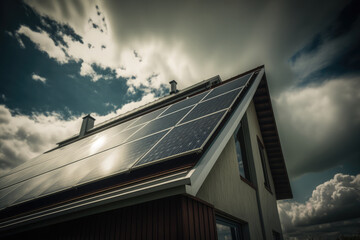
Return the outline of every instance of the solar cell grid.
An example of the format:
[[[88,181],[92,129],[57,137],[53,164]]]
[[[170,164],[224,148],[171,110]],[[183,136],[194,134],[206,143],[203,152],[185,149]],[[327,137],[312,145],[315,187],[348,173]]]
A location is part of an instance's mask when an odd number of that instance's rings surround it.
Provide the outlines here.
[[[196,150],[201,149],[212,132],[216,127],[224,115],[226,110],[207,116],[184,124],[183,124],[174,128],[152,149],[138,162],[134,166],[139,166],[151,163],[160,160],[179,155],[187,152]]]
[[[221,85],[214,88],[209,95],[206,96],[204,100],[206,100],[224,93],[235,89],[241,87],[243,87],[247,82],[252,74],[253,73],[251,73],[244,76]]]
[[[161,116],[174,112],[180,109],[188,107],[197,103],[203,98],[207,95],[209,91],[208,91],[201,93],[197,95],[193,96],[175,103],[169,107],[166,111],[161,114]]]
[[[236,90],[229,92],[220,96],[200,103],[180,122],[183,123],[206,115],[230,107],[233,102],[238,94],[239,94],[240,90]]]
[[[174,113],[172,113],[163,117],[158,118],[150,122],[130,137],[128,141],[131,141],[148,135],[171,127],[175,126],[175,124],[179,122],[184,115],[190,110],[190,106],[186,108],[178,111]]]
[[[15,174],[10,175],[4,178],[0,183],[0,189],[34,177],[64,166],[71,163],[90,156],[96,154],[105,150],[124,143],[127,138],[143,125],[139,125],[135,127],[118,133],[112,132],[110,136],[107,131],[100,133],[93,137],[88,139],[85,144],[78,145],[82,147],[74,148],[69,148],[64,147],[64,150],[61,150],[63,155],[60,155],[51,160],[45,161],[41,164],[32,166],[26,169],[21,170]]]
[[[105,159],[101,161],[94,161],[91,165],[95,166],[85,177],[81,179],[79,183],[84,183],[102,177],[108,176],[118,172],[124,171],[128,169],[160,139],[167,131],[161,132],[139,140],[122,145],[116,148],[114,152]]]
[[[154,119],[160,115],[166,108],[169,108],[167,107],[163,107],[163,108],[156,110],[141,116],[137,121],[136,120],[132,126],[138,125],[149,121]]]

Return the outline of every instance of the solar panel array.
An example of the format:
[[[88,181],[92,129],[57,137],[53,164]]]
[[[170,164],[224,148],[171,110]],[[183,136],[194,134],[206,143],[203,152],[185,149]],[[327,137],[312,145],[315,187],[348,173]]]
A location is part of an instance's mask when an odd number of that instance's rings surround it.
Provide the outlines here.
[[[250,74],[243,77],[162,108],[81,139],[73,143],[43,154],[19,166],[0,178],[0,209],[75,187],[104,178],[169,159],[194,152],[201,151],[236,99],[249,79]]]

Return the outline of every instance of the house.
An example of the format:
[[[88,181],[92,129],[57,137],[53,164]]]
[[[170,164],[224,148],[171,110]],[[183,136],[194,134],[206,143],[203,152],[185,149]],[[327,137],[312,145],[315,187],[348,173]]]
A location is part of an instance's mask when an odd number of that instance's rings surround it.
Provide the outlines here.
[[[270,99],[264,66],[261,66],[222,82],[219,75],[179,91],[175,81],[171,82],[171,94],[135,110],[94,126],[95,119],[88,115],[84,117],[80,133],[59,143],[57,147],[19,166],[0,178],[0,239],[23,239],[27,238],[48,239],[282,239],[281,227],[275,200],[293,198]]]

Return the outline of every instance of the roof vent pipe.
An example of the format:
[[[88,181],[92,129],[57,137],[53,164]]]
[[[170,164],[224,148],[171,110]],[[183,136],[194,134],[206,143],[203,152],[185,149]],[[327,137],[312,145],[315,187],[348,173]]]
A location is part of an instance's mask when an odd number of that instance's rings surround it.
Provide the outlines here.
[[[94,127],[95,118],[94,118],[89,114],[84,117],[83,118],[82,125],[80,131],[79,137],[83,137],[88,131]]]
[[[171,89],[170,94],[173,94],[178,92],[177,87],[177,82],[174,80],[173,80],[169,82],[171,86]]]

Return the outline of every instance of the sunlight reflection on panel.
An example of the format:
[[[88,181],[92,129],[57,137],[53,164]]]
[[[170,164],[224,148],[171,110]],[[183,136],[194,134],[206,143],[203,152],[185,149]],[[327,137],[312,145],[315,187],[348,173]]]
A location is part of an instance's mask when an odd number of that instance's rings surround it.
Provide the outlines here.
[[[93,142],[90,147],[90,154],[93,154],[97,152],[104,144],[106,140],[106,136],[102,136],[100,137]]]
[[[111,169],[113,169],[116,159],[116,156],[113,154],[109,156],[102,162],[101,167],[102,172],[106,174],[107,173],[111,171]]]

